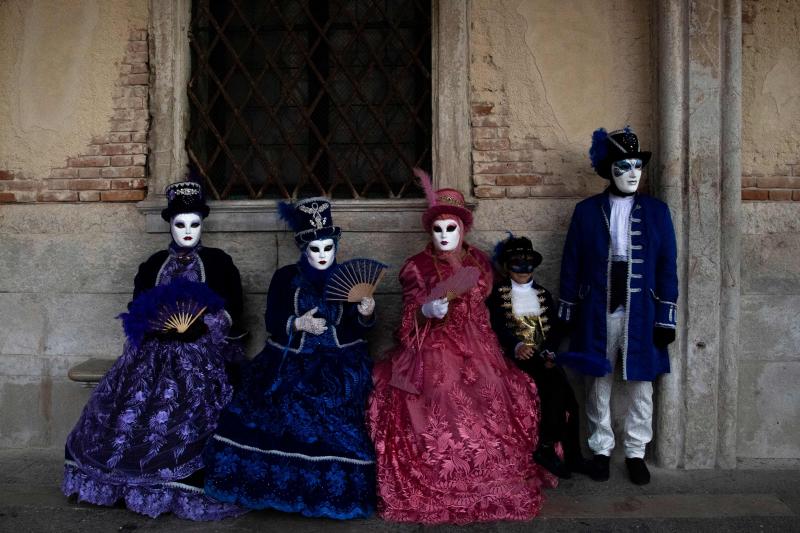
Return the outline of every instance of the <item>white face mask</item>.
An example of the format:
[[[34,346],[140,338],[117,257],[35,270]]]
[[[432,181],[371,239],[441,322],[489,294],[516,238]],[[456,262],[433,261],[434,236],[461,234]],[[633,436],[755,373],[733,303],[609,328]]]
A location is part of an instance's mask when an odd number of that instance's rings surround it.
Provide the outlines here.
[[[312,240],[306,248],[305,253],[309,264],[314,268],[320,270],[324,270],[330,267],[335,257],[335,243],[333,239]]]
[[[432,226],[432,238],[434,246],[438,251],[446,252],[455,250],[459,246],[461,239],[461,228],[455,219],[441,219],[435,221]]]
[[[611,168],[613,181],[619,191],[626,194],[631,194],[637,191],[642,172],[642,161],[639,159],[625,159],[613,163]]]
[[[202,219],[200,215],[196,213],[182,213],[174,216],[171,220],[171,235],[176,245],[182,248],[193,248],[199,243],[202,231]]]

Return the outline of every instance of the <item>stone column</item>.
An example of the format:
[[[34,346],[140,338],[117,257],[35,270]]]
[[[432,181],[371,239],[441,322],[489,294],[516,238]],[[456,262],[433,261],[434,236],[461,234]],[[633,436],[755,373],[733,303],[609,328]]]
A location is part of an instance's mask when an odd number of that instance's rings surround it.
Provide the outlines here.
[[[685,265],[686,248],[684,226],[684,198],[683,189],[686,170],[686,137],[685,132],[686,84],[686,33],[687,7],[686,2],[656,2],[658,33],[657,39],[658,69],[657,75],[658,115],[657,153],[658,170],[654,179],[654,193],[669,205],[678,242],[679,312],[675,343],[670,347],[671,363],[671,373],[660,378],[657,388],[657,413],[655,421],[655,445],[656,459],[661,466],[673,468],[678,467],[683,451],[683,427],[684,417],[682,397],[682,386],[686,348],[683,327],[686,321],[687,281]]]
[[[721,334],[719,388],[717,466],[723,468],[734,468],[736,463],[737,422],[738,416],[738,373],[741,287],[740,278],[741,252],[741,182],[742,46],[742,13],[741,0],[724,0],[722,16],[723,40],[723,85],[721,98],[722,122],[720,145],[722,149],[721,218],[721,281],[720,302]]]
[[[188,35],[191,17],[191,0],[174,0],[170,1],[150,0],[149,5],[150,16],[149,41],[151,75],[150,86],[150,99],[151,126],[149,138],[148,174],[149,178],[147,203],[162,200],[165,186],[185,176],[188,159],[185,150],[185,140],[189,125],[189,112],[187,86],[190,77],[191,59]]]
[[[450,187],[458,189],[467,196],[471,196],[471,141],[469,82],[468,15],[471,2],[467,0],[438,0],[433,3],[432,33],[433,147],[433,176],[437,187]]]
[[[673,374],[660,380],[655,450],[662,466],[694,468],[733,467],[735,463],[739,297],[739,255],[741,80],[741,0],[684,0],[675,2],[657,2],[659,26],[659,173],[656,192],[670,205],[678,237],[681,292],[678,339],[671,351]]]

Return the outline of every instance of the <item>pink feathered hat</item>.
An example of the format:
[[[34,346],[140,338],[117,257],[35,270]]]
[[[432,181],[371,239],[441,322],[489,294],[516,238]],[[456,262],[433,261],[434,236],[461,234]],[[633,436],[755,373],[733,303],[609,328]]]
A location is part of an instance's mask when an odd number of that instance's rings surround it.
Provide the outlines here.
[[[420,180],[425,191],[428,204],[427,210],[423,213],[422,218],[423,225],[426,231],[430,231],[434,220],[441,215],[452,215],[460,219],[463,223],[465,232],[470,230],[473,222],[473,216],[470,210],[466,207],[466,203],[463,195],[460,191],[449,188],[440,189],[434,192],[432,188],[432,184],[430,175],[418,168],[414,168],[413,172]]]

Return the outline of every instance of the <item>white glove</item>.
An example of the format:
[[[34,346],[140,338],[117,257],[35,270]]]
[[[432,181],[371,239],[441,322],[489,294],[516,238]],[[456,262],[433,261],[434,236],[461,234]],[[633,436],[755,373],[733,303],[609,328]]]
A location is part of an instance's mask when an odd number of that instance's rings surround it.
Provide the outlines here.
[[[316,318],[313,316],[319,308],[315,307],[308,311],[303,315],[296,318],[294,322],[294,328],[298,331],[305,331],[310,333],[313,335],[319,335],[327,330],[326,321],[324,318]]]
[[[439,299],[433,300],[423,304],[421,310],[423,315],[427,318],[433,318],[442,319],[448,313],[449,303],[447,298],[441,298]]]
[[[375,300],[371,297],[363,297],[357,307],[358,313],[363,316],[367,317],[373,314],[375,307]]]

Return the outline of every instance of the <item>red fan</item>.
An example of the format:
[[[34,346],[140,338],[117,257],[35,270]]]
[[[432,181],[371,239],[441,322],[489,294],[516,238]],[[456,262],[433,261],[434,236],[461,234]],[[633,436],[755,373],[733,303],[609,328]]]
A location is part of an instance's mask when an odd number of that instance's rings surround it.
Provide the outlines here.
[[[472,289],[478,282],[480,275],[480,271],[477,267],[471,266],[467,266],[459,269],[452,275],[436,284],[429,294],[428,301],[436,299],[445,298],[449,301],[451,301]]]

